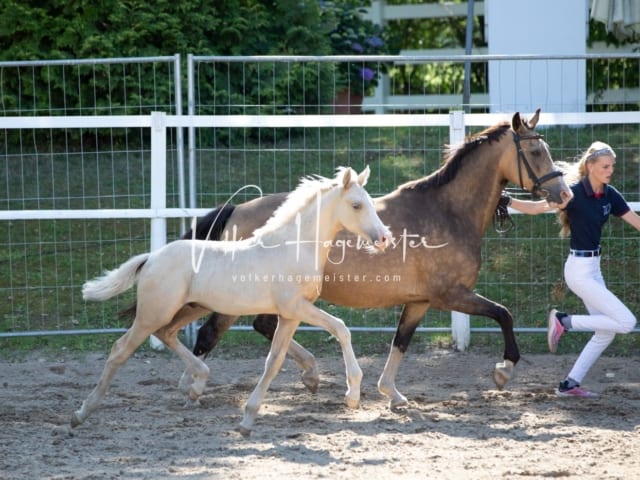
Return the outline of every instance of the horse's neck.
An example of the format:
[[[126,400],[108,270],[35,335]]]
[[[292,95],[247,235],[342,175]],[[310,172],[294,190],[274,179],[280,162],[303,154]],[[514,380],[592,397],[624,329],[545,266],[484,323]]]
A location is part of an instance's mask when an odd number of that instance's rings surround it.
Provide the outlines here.
[[[321,271],[324,267],[331,244],[337,233],[341,228],[339,223],[335,216],[335,206],[339,193],[338,189],[334,188],[318,195],[314,196],[292,219],[278,228],[262,235],[259,240],[266,245],[292,245],[299,249],[300,255],[304,254],[316,256],[315,266]]]
[[[481,152],[471,152],[477,157],[464,159],[454,179],[447,184],[441,187],[444,195],[451,206],[451,210],[458,215],[467,217],[477,230],[478,235],[482,236],[491,222],[502,190],[507,183],[499,167],[504,150],[495,146],[486,145],[478,147],[486,149]]]
[[[507,182],[499,166],[506,150],[493,143],[493,145],[480,145],[478,149],[467,154],[468,158],[464,158],[455,175],[447,184],[422,190],[426,202],[432,202],[436,197],[439,208],[458,218],[466,219],[466,229],[472,224],[474,231],[481,237],[491,223],[502,190]]]

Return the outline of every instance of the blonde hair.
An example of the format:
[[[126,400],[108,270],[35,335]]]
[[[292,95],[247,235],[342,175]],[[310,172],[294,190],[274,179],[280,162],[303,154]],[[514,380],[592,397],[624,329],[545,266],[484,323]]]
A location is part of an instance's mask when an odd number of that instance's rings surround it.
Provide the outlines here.
[[[595,163],[600,156],[607,155],[616,158],[614,150],[607,144],[601,141],[597,141],[592,143],[588,149],[582,153],[574,163],[558,162],[558,166],[565,174],[565,179],[569,185],[576,183],[581,179],[588,176],[588,170],[587,165],[591,163]],[[560,237],[568,237],[570,234],[570,229],[568,215],[565,210],[559,210],[558,215],[558,221],[561,226]]]

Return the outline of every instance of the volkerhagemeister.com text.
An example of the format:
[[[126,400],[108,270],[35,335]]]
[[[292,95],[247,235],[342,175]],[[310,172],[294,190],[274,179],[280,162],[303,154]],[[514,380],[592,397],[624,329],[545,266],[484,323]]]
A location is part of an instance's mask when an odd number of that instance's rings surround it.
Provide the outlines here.
[[[345,283],[359,282],[380,283],[397,283],[401,281],[401,274],[358,274],[346,273],[324,274],[305,275],[301,274],[264,274],[254,273],[252,274],[232,274],[231,278],[234,283],[293,283],[297,284],[306,283],[324,282]]]

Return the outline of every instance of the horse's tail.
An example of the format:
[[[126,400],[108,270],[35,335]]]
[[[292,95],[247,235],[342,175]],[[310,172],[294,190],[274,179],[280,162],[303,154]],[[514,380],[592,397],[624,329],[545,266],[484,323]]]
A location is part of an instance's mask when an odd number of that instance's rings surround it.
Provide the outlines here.
[[[191,239],[193,238],[203,240],[220,240],[221,236],[225,229],[227,222],[235,210],[235,205],[229,204],[224,204],[223,206],[215,208],[208,213],[197,222],[195,228],[195,238],[192,228],[181,237],[183,239]]]
[[[131,288],[136,282],[141,268],[148,260],[150,253],[145,253],[136,256],[130,259],[115,270],[109,271],[102,276],[86,282],[83,286],[82,292],[84,300],[97,301],[103,301],[113,297]]]

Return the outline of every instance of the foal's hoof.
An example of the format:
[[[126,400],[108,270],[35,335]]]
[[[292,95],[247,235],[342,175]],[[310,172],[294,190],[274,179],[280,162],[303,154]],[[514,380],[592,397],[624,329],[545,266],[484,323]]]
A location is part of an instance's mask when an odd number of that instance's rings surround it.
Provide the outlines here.
[[[301,377],[302,381],[305,386],[310,392],[314,394],[317,392],[319,384],[319,377],[316,371],[304,371]]]
[[[496,363],[496,365],[493,374],[493,379],[496,386],[499,390],[502,390],[507,382],[511,379],[513,372],[515,366],[513,362],[509,360],[505,360],[502,362]]]
[[[403,395],[399,393],[396,393],[398,394],[392,396],[391,400],[389,402],[389,409],[393,411],[394,410],[400,409],[408,406],[408,399]]]
[[[237,425],[239,426],[235,429],[245,438],[249,438],[252,430],[241,425]]]
[[[345,396],[344,401],[345,404],[348,408],[353,409],[357,409],[359,406],[359,398],[351,398],[347,396]]]
[[[187,398],[184,405],[183,406],[184,409],[190,409],[197,408],[201,406],[200,398],[192,399],[188,396]]]
[[[79,417],[76,411],[71,416],[70,420],[70,424],[71,428],[75,428],[81,424],[82,422]]]
[[[185,371],[180,378],[178,385],[179,390],[185,393],[189,392],[191,388],[193,380],[191,375],[186,369]]]

